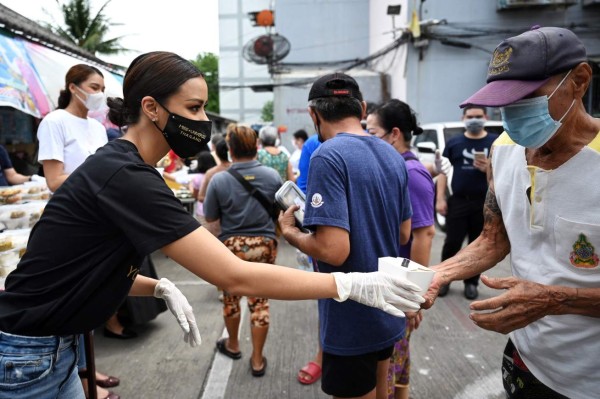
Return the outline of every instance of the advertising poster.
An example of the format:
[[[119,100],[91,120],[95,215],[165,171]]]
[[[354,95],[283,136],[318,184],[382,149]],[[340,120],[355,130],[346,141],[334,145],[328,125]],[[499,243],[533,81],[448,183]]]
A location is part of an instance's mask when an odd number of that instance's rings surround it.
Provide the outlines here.
[[[22,40],[9,37],[0,33],[0,106],[9,106],[35,117],[40,118],[50,111],[50,106],[45,91],[38,75],[29,57]]]

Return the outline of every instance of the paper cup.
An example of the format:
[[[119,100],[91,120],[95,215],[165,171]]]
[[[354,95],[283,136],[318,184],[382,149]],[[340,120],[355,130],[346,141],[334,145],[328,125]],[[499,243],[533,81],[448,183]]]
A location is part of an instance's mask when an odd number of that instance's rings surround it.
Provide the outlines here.
[[[416,293],[423,296],[427,291],[435,273],[435,271],[431,269],[405,258],[383,257],[378,260],[379,271],[380,271],[406,279],[414,283],[422,289]]]

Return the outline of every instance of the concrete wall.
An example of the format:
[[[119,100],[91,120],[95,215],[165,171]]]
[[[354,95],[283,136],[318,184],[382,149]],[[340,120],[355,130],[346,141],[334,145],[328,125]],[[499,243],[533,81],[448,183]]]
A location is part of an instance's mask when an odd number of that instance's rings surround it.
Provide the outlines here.
[[[290,86],[283,86],[275,87],[274,94],[277,100],[274,104],[274,111],[276,124],[286,125],[288,129],[287,133],[281,135],[282,143],[290,148],[293,133],[299,129],[305,129],[311,136],[315,131],[311,119],[308,113],[308,94],[311,86],[307,85],[298,87]],[[356,70],[348,73],[358,82],[365,101],[377,103],[383,101],[382,95],[389,90],[389,82],[387,78],[383,77],[379,74],[362,70]],[[301,79],[314,78],[326,73],[325,71],[312,70],[303,72],[297,71],[292,75],[281,75],[276,79],[276,83],[285,83]]]
[[[291,43],[291,52],[282,62],[291,62],[337,61],[343,59],[365,57],[369,52],[369,18],[369,0],[278,0],[275,4],[275,31],[288,39]],[[264,103],[274,98],[273,92],[257,93],[248,88],[227,88],[227,86],[244,86],[254,84],[267,84],[272,82],[267,66],[254,64],[245,61],[241,55],[243,46],[253,38],[266,33],[264,28],[251,26],[247,13],[269,8],[272,2],[268,0],[219,0],[220,61],[219,66],[221,115],[247,123],[259,122],[262,108]],[[281,123],[275,119],[274,124]]]
[[[369,51],[369,0],[276,0],[276,17],[277,31],[289,39],[291,43],[291,49],[290,53],[283,62],[289,63],[322,61],[324,62],[365,57]]]
[[[518,33],[504,33],[492,34],[482,37],[456,39],[473,44],[473,48],[468,49],[446,46],[437,41],[431,41],[429,45],[421,51],[410,44],[407,66],[407,102],[418,112],[420,123],[459,120],[461,115],[458,105],[485,84],[487,69],[492,52],[500,41],[524,31],[536,24],[543,26],[568,26],[575,24],[596,27],[600,26],[600,7],[583,8],[579,3],[567,8],[532,8],[498,12],[496,8],[497,0],[462,0],[458,1],[438,0],[427,0],[422,5],[422,20],[431,19],[447,19],[448,25],[434,27],[436,33],[455,32],[474,33],[466,29],[505,30],[514,30]],[[589,56],[600,55],[600,35],[579,33],[574,28],[586,46]],[[491,110],[493,115],[499,117],[498,113]]]
[[[270,4],[270,0],[219,0],[219,32],[220,36],[219,55],[220,59],[219,66],[219,82],[221,86],[242,86],[250,84],[262,84],[270,82],[270,77],[266,65],[259,65],[245,61],[241,55],[243,46],[253,38],[266,33],[265,28],[252,26],[247,13],[268,9]],[[272,93],[256,93],[247,88],[231,89],[221,87],[220,92],[220,114],[225,117],[233,119],[243,123],[253,123],[259,121],[263,105],[268,101],[273,99]]]
[[[369,10],[369,54],[373,54],[391,44],[396,38],[400,37],[401,32],[397,29],[394,33],[394,28],[398,29],[406,27],[408,23],[410,14],[407,0],[398,0],[394,1],[386,0],[371,0]],[[377,71],[389,75],[390,79],[390,97],[399,99],[403,101],[407,101],[406,85],[407,81],[405,75],[408,45],[404,45],[389,53],[372,63],[372,68]],[[401,14],[393,18],[387,14],[387,8],[389,4],[401,5]]]
[[[282,63],[301,63],[328,62],[366,57],[369,53],[369,0],[276,0],[276,28],[279,33],[287,38],[291,44],[291,51]],[[311,83],[307,83],[299,87],[289,86],[274,87],[274,124],[285,125],[288,130],[281,137],[282,143],[291,148],[292,133],[303,127],[309,134],[315,133],[307,109],[307,98]],[[274,76],[274,84],[287,83],[304,79],[310,80],[336,69],[340,66],[317,68],[309,66],[295,66],[288,68],[289,72]],[[365,97],[380,97],[381,90],[380,77],[370,73],[364,80],[357,79],[365,93]],[[354,76],[353,71],[349,73]]]

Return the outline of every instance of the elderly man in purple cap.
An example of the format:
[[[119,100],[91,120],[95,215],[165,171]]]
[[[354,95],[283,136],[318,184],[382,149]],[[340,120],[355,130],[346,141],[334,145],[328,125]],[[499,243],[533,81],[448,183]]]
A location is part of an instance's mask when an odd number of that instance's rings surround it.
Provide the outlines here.
[[[426,307],[432,304],[441,285],[487,271],[510,253],[513,277],[499,278],[482,277],[483,284],[499,291],[499,296],[471,303],[473,322],[482,328],[510,335],[503,357],[502,374],[508,398],[600,398],[600,261],[598,251],[600,247],[600,186],[593,183],[600,173],[600,121],[586,113],[582,99],[590,83],[592,75],[583,44],[573,32],[563,28],[547,27],[534,29],[501,42],[495,51],[489,66],[487,85],[464,102],[461,107],[471,104],[500,107],[506,132],[498,138],[492,150],[488,192],[484,209],[485,225],[479,238],[454,257],[434,267],[438,272],[427,295]]]

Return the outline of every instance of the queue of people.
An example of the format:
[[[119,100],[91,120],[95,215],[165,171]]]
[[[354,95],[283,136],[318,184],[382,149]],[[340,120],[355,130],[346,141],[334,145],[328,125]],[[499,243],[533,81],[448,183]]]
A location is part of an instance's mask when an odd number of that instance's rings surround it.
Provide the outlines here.
[[[464,280],[464,297],[477,300],[479,280],[499,295],[470,303],[472,321],[477,327],[509,335],[502,362],[502,377],[507,398],[594,398],[600,396],[596,379],[600,365],[593,355],[598,348],[599,257],[595,252],[600,242],[593,184],[580,189],[582,179],[593,180],[600,151],[600,122],[586,112],[582,100],[592,76],[583,44],[568,28],[536,28],[500,42],[491,59],[486,85],[462,104],[466,133],[450,141],[429,170],[410,149],[411,138],[422,133],[415,111],[405,102],[392,99],[369,112],[358,83],[344,72],[320,76],[312,85],[306,102],[316,134],[308,138],[299,131],[293,159],[277,148],[277,130],[268,126],[257,132],[244,125],[229,125],[225,136],[212,143],[212,156],[207,150],[212,128],[204,110],[209,90],[202,74],[187,60],[169,52],[152,52],[137,57],[126,72],[122,98],[109,98],[109,119],[118,126],[128,125],[125,135],[108,143],[86,113],[103,97],[102,74],[81,68],[79,79],[68,79],[61,108],[40,124],[40,156],[53,196],[32,232],[26,252],[16,270],[8,276],[0,300],[0,365],[17,364],[23,351],[44,367],[23,370],[11,383],[0,387],[0,397],[25,398],[47,393],[59,398],[85,398],[87,386],[79,381],[76,361],[80,354],[79,335],[110,322],[127,295],[154,297],[164,302],[184,332],[184,341],[193,347],[201,343],[194,310],[179,289],[167,279],[142,275],[144,261],[157,249],[199,277],[223,289],[223,318],[229,336],[216,341],[216,351],[234,360],[242,358],[243,346],[239,342],[240,298],[247,295],[250,312],[252,353],[248,364],[252,376],[263,377],[269,368],[264,352],[270,322],[269,299],[319,299],[319,347],[314,358],[298,371],[297,381],[306,385],[320,380],[322,391],[335,398],[404,399],[409,397],[410,339],[437,298],[447,294],[451,282]],[[185,211],[154,166],[170,151],[173,163],[196,156],[198,176],[191,187],[202,211],[194,217]],[[420,288],[409,280],[378,271],[379,257],[407,257],[438,272],[424,297],[417,294]],[[297,224],[294,205],[277,216],[273,210],[274,195],[285,180],[297,181],[306,196],[303,230]],[[311,259],[314,272],[275,267],[277,248],[282,238]],[[430,265],[435,209],[447,216],[448,229],[440,264]],[[499,138],[484,130],[488,107],[500,107],[505,131]],[[493,279],[483,274],[510,254],[513,276]],[[86,131],[70,150],[59,139]],[[119,398],[111,392],[98,390],[99,397]],[[100,387],[104,381],[118,378],[97,374]],[[451,184],[446,177],[449,163],[454,168]],[[445,199],[446,185],[452,184],[452,197]],[[111,297],[100,294],[111,286]],[[466,235],[470,244],[460,250]],[[433,178],[437,173],[437,201]]]

